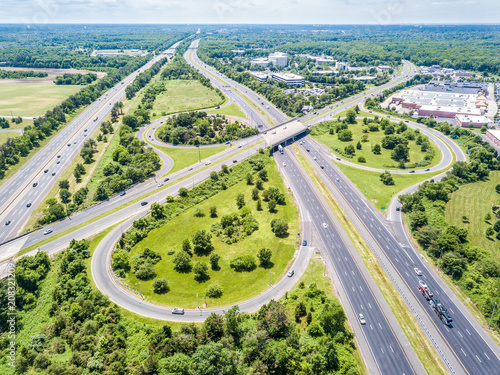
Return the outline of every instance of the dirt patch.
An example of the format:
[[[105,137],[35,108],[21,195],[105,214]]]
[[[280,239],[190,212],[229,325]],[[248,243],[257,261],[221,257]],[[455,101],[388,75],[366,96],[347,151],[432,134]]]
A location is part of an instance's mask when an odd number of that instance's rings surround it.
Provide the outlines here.
[[[84,74],[89,73],[93,73],[97,74],[98,80],[104,77],[108,74],[104,72],[97,72],[85,70],[71,69],[65,69],[43,68],[33,68],[11,67],[0,67],[0,69],[4,70],[17,71],[25,71],[46,72],[48,75],[48,77],[35,79],[36,78],[24,79],[0,79],[0,84],[8,84],[16,83],[14,84],[41,83],[52,83],[56,77],[62,75],[66,73],[76,74],[77,73]]]

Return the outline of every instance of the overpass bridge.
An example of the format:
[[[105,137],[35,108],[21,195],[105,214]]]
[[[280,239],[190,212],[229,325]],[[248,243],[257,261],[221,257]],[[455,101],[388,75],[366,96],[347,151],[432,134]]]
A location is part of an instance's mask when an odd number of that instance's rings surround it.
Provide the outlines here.
[[[272,148],[272,152],[275,152],[280,144],[283,146],[307,135],[309,131],[309,128],[296,119],[291,120],[264,131],[262,133],[266,146],[270,146]]]

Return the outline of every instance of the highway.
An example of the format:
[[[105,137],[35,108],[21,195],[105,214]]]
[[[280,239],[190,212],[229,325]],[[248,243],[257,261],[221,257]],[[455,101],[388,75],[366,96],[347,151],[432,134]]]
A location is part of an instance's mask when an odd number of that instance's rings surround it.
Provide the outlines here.
[[[0,243],[17,236],[37,205],[43,201],[46,195],[54,185],[62,172],[71,162],[74,157],[78,154],[84,143],[94,132],[110,112],[113,104],[121,100],[125,94],[125,89],[128,84],[132,83],[137,75],[164,57],[168,51],[175,49],[180,42],[177,42],[166,51],[158,55],[142,67],[124,79],[109,90],[60,131],[47,145],[40,150],[16,173],[2,184],[0,188],[0,235]]]
[[[384,258],[395,272],[404,285],[407,294],[412,294],[421,311],[427,316],[427,320],[439,334],[442,342],[449,347],[462,369],[455,368],[456,373],[466,373],[472,375],[491,374],[496,372],[495,368],[500,369],[499,348],[484,331],[472,315],[440,278],[422,259],[409,241],[403,246],[398,242],[384,224],[383,220],[357,188],[342,174],[329,158],[325,157],[323,152],[317,148],[315,143],[306,139],[301,147],[304,154],[309,154],[311,158],[316,157],[312,162],[325,168],[317,168],[324,181],[328,180],[332,193],[341,195],[348,205],[346,212],[349,217],[357,216],[360,232],[368,244],[373,244],[383,252]],[[453,319],[453,324],[449,327],[444,324],[434,312],[417,288],[419,279],[424,280],[434,294],[448,310]],[[417,276],[414,270],[415,267],[422,270],[423,276]]]

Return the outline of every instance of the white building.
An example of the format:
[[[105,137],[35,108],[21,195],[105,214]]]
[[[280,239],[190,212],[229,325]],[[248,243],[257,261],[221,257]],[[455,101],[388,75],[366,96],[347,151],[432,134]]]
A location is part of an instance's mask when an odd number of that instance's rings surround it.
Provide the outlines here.
[[[236,56],[240,56],[244,54],[245,52],[245,50],[232,50],[232,51]]]
[[[287,54],[286,53],[278,52],[274,52],[276,53],[271,53],[268,58],[268,60],[276,66],[285,67],[287,66],[288,62]]]
[[[264,73],[260,72],[250,71],[248,72],[260,81],[260,82],[264,82],[267,81],[268,75]]]
[[[349,68],[349,64],[344,62],[341,62],[337,61],[335,66],[336,70],[341,71],[347,71]]]
[[[251,65],[259,65],[265,67],[269,66],[271,62],[266,58],[262,57],[260,58],[258,58],[251,60]]]
[[[271,73],[270,76],[275,80],[284,82],[289,85],[303,86],[305,82],[305,80],[302,76],[290,73]]]
[[[489,126],[492,122],[491,120],[484,116],[474,115],[466,115],[459,114],[455,115],[455,122],[461,127],[469,127],[472,123],[474,128],[480,128],[484,125],[485,125]]]
[[[314,59],[317,64],[322,65],[332,65],[336,64],[336,60],[330,58],[326,58],[316,57]]]

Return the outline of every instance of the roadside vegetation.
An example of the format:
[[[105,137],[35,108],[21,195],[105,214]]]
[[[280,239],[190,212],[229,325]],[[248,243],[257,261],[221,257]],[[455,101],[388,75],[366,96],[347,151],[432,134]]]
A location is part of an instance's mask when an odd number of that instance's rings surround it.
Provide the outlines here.
[[[468,162],[457,162],[445,178],[439,182],[424,182],[413,195],[401,195],[400,200],[403,204],[402,209],[409,217],[409,225],[414,237],[438,267],[450,277],[472,301],[482,313],[485,319],[490,319],[494,303],[500,293],[500,264],[497,246],[482,247],[484,241],[478,239],[481,228],[488,241],[496,241],[500,236],[500,220],[497,224],[498,204],[494,198],[497,183],[491,179],[497,176],[500,165],[496,151],[478,136],[466,129],[453,128],[455,135],[470,152]],[[478,189],[490,189],[482,196],[472,197],[468,195]],[[500,318],[497,314],[492,321],[492,325],[497,331],[500,327]],[[448,207],[453,196],[457,200]],[[464,194],[467,195],[467,204],[464,206]],[[484,230],[485,220],[489,225]],[[475,200],[482,201],[474,205]]]
[[[243,112],[236,103],[235,103],[230,104],[230,105],[216,109],[205,111],[209,114],[216,114],[230,116],[234,116],[242,118],[245,118],[245,114]]]
[[[432,143],[427,136],[422,135],[418,129],[414,130],[401,121],[399,124],[393,124],[388,119],[375,117],[356,121],[356,111],[351,109],[347,111],[347,116],[341,121],[340,117],[335,121],[324,122],[312,128],[311,136],[326,145],[337,155],[354,163],[369,167],[385,169],[409,169],[425,168],[436,165],[440,158],[436,154],[437,147]]]

